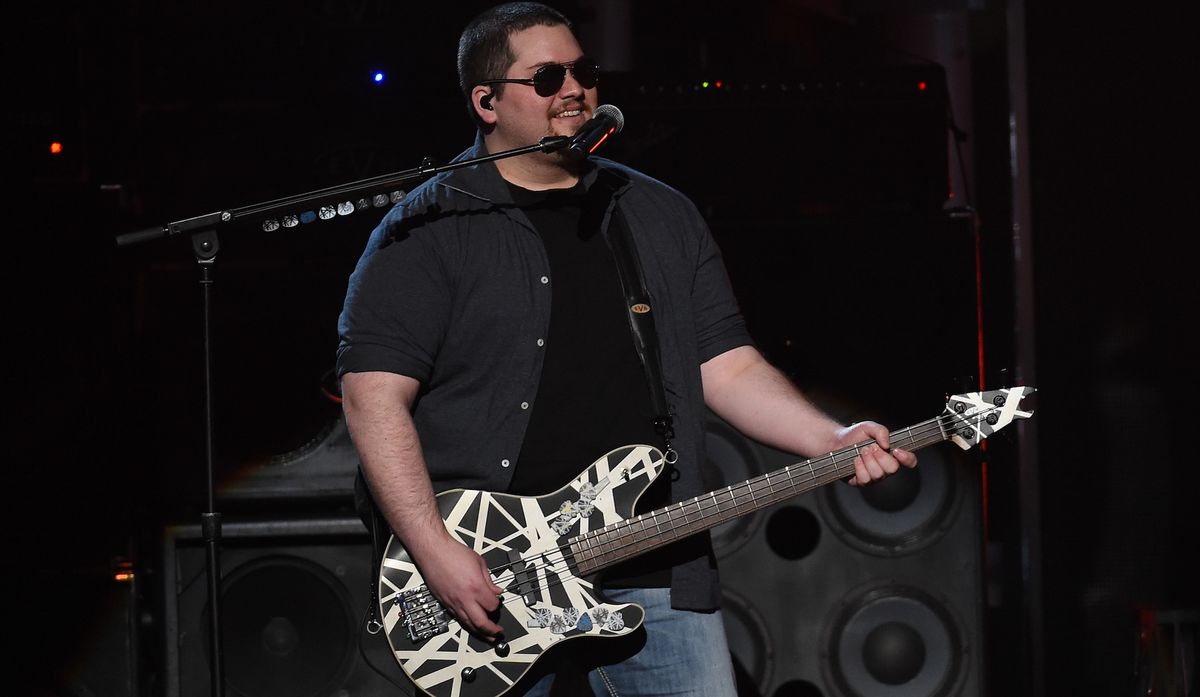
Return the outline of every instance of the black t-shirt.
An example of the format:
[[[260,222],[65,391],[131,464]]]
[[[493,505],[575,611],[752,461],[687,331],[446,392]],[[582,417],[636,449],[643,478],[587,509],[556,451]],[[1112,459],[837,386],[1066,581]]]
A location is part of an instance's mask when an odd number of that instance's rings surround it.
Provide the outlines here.
[[[542,240],[555,281],[542,375],[509,493],[538,496],[556,490],[609,450],[628,444],[643,443],[662,448],[665,442],[653,429],[654,414],[644,370],[633,343],[615,259],[599,228],[609,201],[607,188],[597,186],[586,192],[582,187],[536,192],[510,185],[515,202],[526,213]],[[703,554],[703,548],[685,541],[616,566],[605,575],[606,587],[665,587],[670,584],[669,569],[677,562]],[[668,504],[669,471],[651,486],[638,503],[638,514]]]

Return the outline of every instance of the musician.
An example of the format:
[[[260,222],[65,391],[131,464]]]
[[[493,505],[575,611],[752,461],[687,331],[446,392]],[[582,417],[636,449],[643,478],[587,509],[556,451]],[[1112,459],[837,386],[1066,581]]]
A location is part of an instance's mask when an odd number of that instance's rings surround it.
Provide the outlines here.
[[[434,492],[458,487],[532,495],[553,492],[610,449],[634,442],[672,448],[679,460],[642,498],[639,511],[698,496],[717,486],[703,474],[705,405],[749,437],[808,458],[872,439],[855,461],[854,483],[865,484],[917,462],[913,453],[889,447],[887,429],[873,421],[844,426],[819,411],[754,348],[730,288],[719,252],[696,208],[680,192],[627,167],[599,158],[580,158],[561,152],[519,156],[439,174],[408,194],[376,228],[351,279],[340,324],[338,363],[347,421],[374,501],[421,571],[431,591],[470,630],[488,638],[501,632],[494,620],[501,592],[479,555],[450,536],[435,505]],[[598,71],[561,13],[540,4],[521,2],[494,7],[472,20],[460,37],[458,60],[459,83],[479,132],[475,144],[459,157],[470,158],[532,144],[549,135],[572,136],[598,107]],[[600,658],[588,677],[597,695],[732,694],[736,691],[720,613],[718,580],[707,532],[633,560],[608,574],[604,593],[617,602],[636,602],[646,608],[645,632],[622,638],[617,655]],[[622,227],[632,236],[653,311],[663,390],[671,406],[672,430],[656,428],[650,381],[635,346],[610,243]],[[849,308],[864,315],[863,341],[885,347],[892,338],[877,310]],[[550,676],[523,686],[531,694],[546,694]]]

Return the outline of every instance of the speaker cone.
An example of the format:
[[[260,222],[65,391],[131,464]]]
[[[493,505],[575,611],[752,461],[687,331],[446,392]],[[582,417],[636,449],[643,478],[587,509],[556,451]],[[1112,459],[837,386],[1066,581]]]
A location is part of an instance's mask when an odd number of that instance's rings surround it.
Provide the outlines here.
[[[869,586],[851,595],[836,612],[823,637],[822,650],[828,656],[821,662],[829,683],[844,697],[941,697],[955,693],[965,673],[966,651],[963,628],[946,604],[921,590],[908,586],[889,583]]]
[[[772,680],[775,660],[775,651],[768,626],[764,618],[747,599],[729,588],[723,588],[721,610],[728,642],[740,681],[752,682],[753,686],[739,684],[739,696],[746,694],[764,694]]]
[[[315,697],[333,693],[346,679],[354,658],[354,620],[344,584],[326,569],[308,560],[292,556],[281,555],[260,558],[243,564],[224,576],[222,587],[222,615],[224,670],[230,690],[241,697],[272,697],[285,694],[295,697]]]

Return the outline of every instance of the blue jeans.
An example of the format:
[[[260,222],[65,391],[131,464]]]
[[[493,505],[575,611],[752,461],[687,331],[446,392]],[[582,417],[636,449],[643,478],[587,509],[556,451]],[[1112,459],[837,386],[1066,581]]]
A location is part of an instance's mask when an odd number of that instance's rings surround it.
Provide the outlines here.
[[[733,697],[736,693],[733,669],[720,612],[705,613],[675,610],[670,607],[670,590],[665,588],[606,590],[605,595],[616,603],[636,602],[646,609],[644,628],[625,637],[594,640],[585,639],[569,642],[548,653],[547,658],[557,652],[565,652],[558,660],[573,669],[588,669],[587,679],[597,697],[663,697],[674,696]],[[555,675],[544,675],[523,694],[527,697],[547,697]]]

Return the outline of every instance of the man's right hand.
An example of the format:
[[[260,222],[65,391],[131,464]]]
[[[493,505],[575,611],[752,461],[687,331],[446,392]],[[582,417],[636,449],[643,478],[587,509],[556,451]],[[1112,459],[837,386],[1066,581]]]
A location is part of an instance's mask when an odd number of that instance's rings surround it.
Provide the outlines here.
[[[491,641],[504,630],[493,621],[504,591],[493,582],[485,561],[475,552],[456,540],[448,536],[436,544],[422,550],[419,558],[414,553],[414,558],[429,589],[456,618],[468,630]]]

